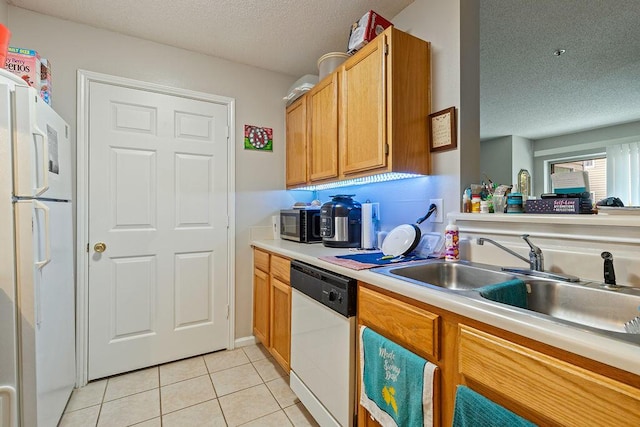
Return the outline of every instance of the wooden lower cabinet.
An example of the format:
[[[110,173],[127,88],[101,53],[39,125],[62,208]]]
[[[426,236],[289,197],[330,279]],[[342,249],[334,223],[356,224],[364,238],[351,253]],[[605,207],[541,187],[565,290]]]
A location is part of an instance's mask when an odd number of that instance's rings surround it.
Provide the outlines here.
[[[438,366],[440,370],[438,398],[434,406],[438,406],[440,411],[437,425],[452,426],[455,393],[458,385],[463,384],[519,415],[539,425],[550,426],[640,426],[640,376],[552,347],[412,299],[360,282],[358,290],[358,324],[364,324]],[[358,426],[377,426],[363,407],[358,408]]]
[[[640,390],[597,373],[471,327],[460,325],[458,366],[464,381],[472,387],[492,394],[493,400],[502,405],[518,407],[534,422],[541,425],[565,425],[584,426],[589,425],[640,426]]]
[[[291,327],[290,328],[291,318],[291,286],[287,283],[281,281],[274,277],[271,286],[271,313],[270,324],[272,333],[270,350],[275,359],[283,368],[285,372],[289,372]]]
[[[291,290],[289,276],[290,260],[275,254],[254,248],[254,263],[253,286],[254,295],[253,310],[253,329],[254,335],[269,351],[286,372],[289,373],[290,353],[290,340],[291,330],[290,326],[291,312]]]
[[[270,328],[270,286],[269,275],[260,269],[254,268],[253,285],[254,300],[253,313],[253,326],[254,336],[257,338],[267,347],[269,346]]]
[[[366,326],[432,363],[440,367],[440,342],[441,319],[439,315],[410,303],[376,291],[361,283],[358,289],[358,326]],[[442,379],[439,371],[435,374],[434,389],[434,426],[441,426],[441,387]],[[358,404],[358,427],[380,426],[377,422],[371,418],[366,409]],[[358,403],[360,394],[359,386],[360,358],[357,356],[358,382]],[[357,348],[359,352],[359,339]]]

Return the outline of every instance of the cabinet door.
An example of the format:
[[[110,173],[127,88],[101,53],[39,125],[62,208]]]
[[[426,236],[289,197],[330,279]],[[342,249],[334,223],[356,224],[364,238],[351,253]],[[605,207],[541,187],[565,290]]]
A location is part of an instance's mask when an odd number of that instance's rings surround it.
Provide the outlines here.
[[[276,360],[288,374],[289,370],[290,356],[291,293],[291,286],[275,278],[272,278],[271,295],[271,352]]]
[[[386,36],[381,34],[372,42],[368,44],[355,56],[347,60],[341,68],[340,153],[341,174],[348,175],[363,171],[385,167],[387,163],[386,150],[386,56],[385,52]]]
[[[311,182],[324,180],[338,177],[338,74],[334,73],[320,82],[307,94],[308,102],[308,136],[309,148],[308,152],[309,178]]]
[[[585,426],[589,425],[630,426],[640,426],[640,390],[596,373],[481,331],[464,325],[460,325],[458,364],[459,371],[466,383],[479,390],[492,393],[494,401],[513,410],[520,409],[521,414],[541,425],[563,425]]]
[[[307,180],[307,111],[306,96],[303,96],[288,107],[286,111],[286,186],[289,187],[305,184]]]
[[[254,268],[254,276],[253,280],[254,292],[253,294],[254,298],[253,308],[254,336],[260,340],[267,349],[270,345],[270,318],[269,314],[270,300],[270,280],[268,274],[259,269]]]

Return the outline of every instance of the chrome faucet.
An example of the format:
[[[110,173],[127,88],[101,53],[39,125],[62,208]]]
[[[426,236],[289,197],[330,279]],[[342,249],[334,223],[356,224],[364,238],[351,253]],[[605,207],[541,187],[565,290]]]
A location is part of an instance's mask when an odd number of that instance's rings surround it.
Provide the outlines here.
[[[529,259],[522,256],[508,248],[502,245],[491,239],[485,238],[478,238],[477,243],[479,245],[483,245],[485,241],[491,243],[496,246],[503,250],[520,259],[530,264],[530,269],[537,271],[544,271],[544,258],[541,249],[530,242],[528,233],[521,236],[529,246],[531,249],[529,253]]]
[[[542,250],[531,242],[528,234],[520,235],[530,247],[529,259],[526,258],[506,247],[489,238],[478,238],[477,241],[478,245],[482,245],[486,242],[492,243],[494,245],[510,254],[528,263],[529,263],[530,269],[507,267],[502,267],[502,270],[514,273],[570,282],[577,282],[581,281],[578,277],[566,274],[556,273],[544,271],[544,259]]]

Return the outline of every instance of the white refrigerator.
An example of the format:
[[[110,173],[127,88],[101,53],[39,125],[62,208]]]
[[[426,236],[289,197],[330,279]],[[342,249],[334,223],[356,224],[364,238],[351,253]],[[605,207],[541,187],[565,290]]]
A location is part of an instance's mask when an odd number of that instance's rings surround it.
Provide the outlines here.
[[[75,295],[73,253],[71,155],[68,125],[38,95],[35,89],[25,86],[20,79],[0,69],[0,427],[57,426],[75,383]]]

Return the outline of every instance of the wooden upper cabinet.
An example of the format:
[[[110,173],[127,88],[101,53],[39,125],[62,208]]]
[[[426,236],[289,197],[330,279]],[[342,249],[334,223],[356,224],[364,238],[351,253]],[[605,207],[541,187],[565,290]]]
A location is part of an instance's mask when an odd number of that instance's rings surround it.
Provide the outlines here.
[[[340,123],[341,133],[340,156],[341,172],[346,175],[362,171],[386,166],[386,120],[385,113],[386,109],[385,70],[385,49],[387,36],[383,35],[361,49],[355,57],[351,58],[340,70],[342,87],[341,98]]]
[[[340,155],[341,177],[348,178],[387,172],[402,172],[424,174],[430,174],[430,158],[427,122],[431,107],[430,43],[390,27],[341,66],[342,79],[340,118]]]
[[[305,184],[307,180],[307,108],[306,97],[303,96],[286,108],[286,184],[287,188]]]
[[[309,146],[308,155],[309,181],[314,182],[338,178],[338,103],[339,89],[337,72],[319,82],[307,95],[308,121],[308,142]]]
[[[306,94],[307,148],[307,170],[306,183],[347,179],[389,172],[406,172],[426,175],[430,173],[430,156],[428,140],[427,119],[431,109],[430,43],[390,27],[357,52]],[[287,187],[300,186],[302,174],[298,171],[297,155],[287,147],[287,169],[292,168],[297,172],[287,170]],[[299,128],[298,116],[290,116],[293,104],[287,110],[287,145],[294,143],[289,133]],[[290,176],[300,178],[294,181]]]

